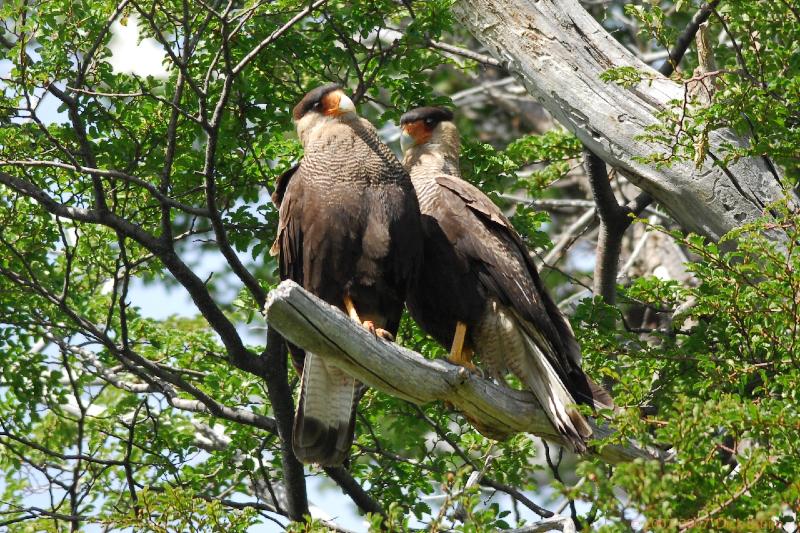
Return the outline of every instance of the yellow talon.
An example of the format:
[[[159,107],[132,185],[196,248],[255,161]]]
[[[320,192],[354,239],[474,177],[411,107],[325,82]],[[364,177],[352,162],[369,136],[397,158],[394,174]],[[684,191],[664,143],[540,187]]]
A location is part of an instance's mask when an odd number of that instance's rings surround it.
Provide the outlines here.
[[[472,371],[476,371],[477,370],[475,366],[471,361],[473,353],[469,347],[465,348],[464,346],[467,327],[465,323],[459,321],[457,322],[453,342],[448,360],[453,363],[467,368]]]

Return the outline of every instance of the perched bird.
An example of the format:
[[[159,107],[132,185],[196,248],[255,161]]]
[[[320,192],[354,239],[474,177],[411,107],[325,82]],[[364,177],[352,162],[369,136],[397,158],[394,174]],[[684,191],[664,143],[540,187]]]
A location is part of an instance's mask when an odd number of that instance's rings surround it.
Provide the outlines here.
[[[299,164],[278,180],[273,200],[279,207],[279,225],[272,253],[278,254],[281,279],[292,279],[314,294],[345,312],[352,318],[379,336],[390,339],[397,331],[407,291],[420,266],[422,241],[418,203],[409,176],[390,149],[380,140],[373,126],[357,115],[353,103],[337,84],[330,84],[311,90],[293,109],[293,119],[305,153]],[[299,403],[294,424],[293,445],[296,456],[303,462],[331,466],[340,465],[347,456],[354,434],[355,410],[362,385],[349,375],[311,352],[304,356]]]
[[[607,393],[587,378],[581,368],[580,348],[568,323],[544,288],[522,239],[498,207],[476,187],[461,179],[459,166],[460,140],[451,111],[438,107],[420,107],[401,116],[403,164],[410,174],[420,205],[424,238],[424,260],[418,279],[407,300],[408,309],[421,328],[445,346],[451,346],[450,361],[470,367],[474,351],[493,377],[502,380],[509,369],[535,395],[554,427],[578,453],[585,451],[587,438],[593,434],[589,425],[573,403],[614,405]]]

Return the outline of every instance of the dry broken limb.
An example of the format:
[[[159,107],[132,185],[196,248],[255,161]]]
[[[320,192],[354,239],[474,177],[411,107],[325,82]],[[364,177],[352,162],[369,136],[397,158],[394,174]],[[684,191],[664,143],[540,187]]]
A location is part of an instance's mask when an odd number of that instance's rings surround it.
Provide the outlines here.
[[[339,310],[311,294],[292,281],[284,281],[269,294],[265,308],[267,322],[289,341],[330,361],[371,387],[419,405],[435,401],[447,401],[482,426],[502,434],[525,432],[539,436],[555,443],[563,443],[562,438],[551,425],[546,415],[529,392],[514,390],[482,378],[443,360],[429,360],[417,353],[390,342],[378,338],[357,325]],[[591,452],[610,464],[638,459],[662,459],[661,454],[654,450],[645,450],[632,443],[624,445],[610,444]],[[594,437],[600,439],[610,436],[615,430],[592,422]]]
[[[684,87],[653,70],[617,41],[575,0],[458,0],[452,8],[454,15],[510,72],[521,80],[531,94],[560,122],[577,136],[588,148],[654,198],[686,229],[716,240],[729,231],[763,215],[766,206],[784,198],[785,192],[773,168],[762,159],[746,157],[728,165],[722,163],[725,145],[741,146],[745,142],[726,129],[710,132],[708,154],[698,167],[693,161],[676,161],[668,167],[645,162],[653,154],[670,155],[672,147],[644,140],[650,127],[660,125],[659,113],[671,109],[670,102],[684,100]],[[611,68],[634,67],[644,74],[645,80],[630,88],[602,81],[599,76]],[[792,195],[790,202],[800,204],[796,195]]]
[[[600,225],[594,274],[593,292],[603,298],[608,303],[614,306],[616,299],[616,284],[618,277],[618,269],[624,235],[634,216],[638,217],[641,213],[653,200],[652,196],[646,192],[641,193],[627,205],[619,204],[609,182],[609,177],[604,160],[587,148],[584,148],[584,162],[600,220]],[[670,76],[677,67],[700,26],[709,16],[718,0],[713,0],[710,4],[704,4],[678,39],[667,59],[658,70],[664,76]]]

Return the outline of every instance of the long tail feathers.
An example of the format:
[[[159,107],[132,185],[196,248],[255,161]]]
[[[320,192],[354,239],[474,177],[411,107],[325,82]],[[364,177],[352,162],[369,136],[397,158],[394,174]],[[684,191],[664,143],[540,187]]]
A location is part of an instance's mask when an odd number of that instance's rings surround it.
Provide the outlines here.
[[[355,414],[360,386],[356,380],[334,366],[326,364],[324,360],[319,357],[307,352],[305,358],[302,377],[299,403],[294,423],[293,440],[293,448],[296,456],[302,463],[315,463],[325,466],[337,466],[342,464],[349,454],[350,447],[354,437]]]
[[[592,397],[591,399],[596,409],[616,409],[615,404],[610,394],[607,390],[587,376],[584,376],[589,386]]]
[[[527,355],[526,364],[513,365],[520,368],[511,369],[527,386],[534,394],[556,429],[564,436],[575,452],[583,454],[586,450],[586,441],[592,434],[592,430],[586,419],[575,407],[576,402],[557,373],[541,350],[526,334],[522,333],[525,349]]]

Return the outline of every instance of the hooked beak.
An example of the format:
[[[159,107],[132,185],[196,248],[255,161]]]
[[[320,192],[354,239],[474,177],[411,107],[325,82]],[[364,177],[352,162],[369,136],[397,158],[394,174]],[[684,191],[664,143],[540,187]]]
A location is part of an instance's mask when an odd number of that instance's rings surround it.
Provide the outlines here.
[[[323,112],[325,116],[338,117],[348,113],[355,112],[355,106],[351,99],[341,90],[336,90],[324,96],[322,100]]]
[[[351,99],[345,94],[341,92],[338,108],[336,114],[339,115],[351,112],[355,112],[356,110],[355,106]]]
[[[400,143],[402,152],[405,152],[412,147],[415,143],[414,138],[407,131],[405,126],[401,127]]]

